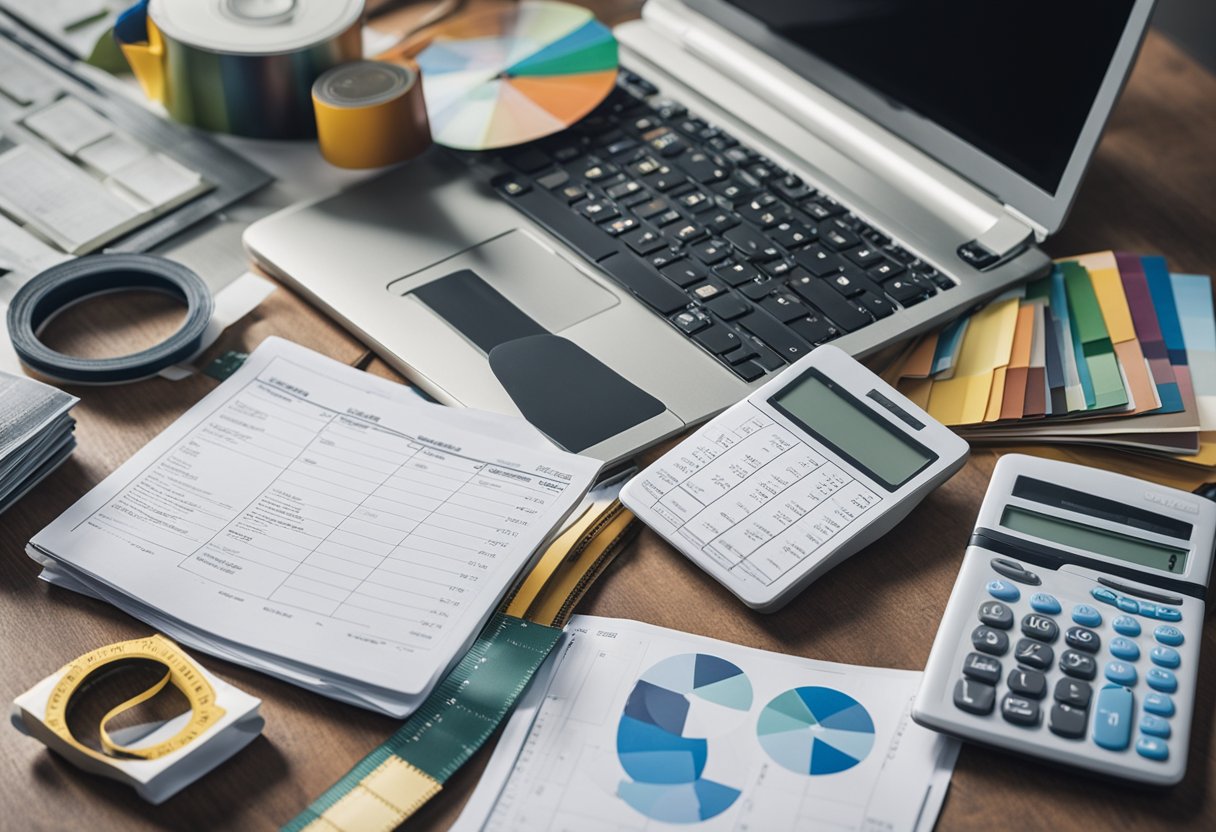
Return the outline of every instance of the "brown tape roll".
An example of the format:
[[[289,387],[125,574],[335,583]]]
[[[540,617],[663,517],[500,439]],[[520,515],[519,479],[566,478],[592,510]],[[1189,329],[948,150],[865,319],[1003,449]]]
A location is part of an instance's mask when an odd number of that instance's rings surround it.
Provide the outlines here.
[[[421,81],[417,72],[404,65],[372,61],[356,61],[329,70],[317,79],[312,90],[320,148],[323,155],[332,164],[346,168],[373,168],[404,161],[417,156],[430,145],[431,139]]]

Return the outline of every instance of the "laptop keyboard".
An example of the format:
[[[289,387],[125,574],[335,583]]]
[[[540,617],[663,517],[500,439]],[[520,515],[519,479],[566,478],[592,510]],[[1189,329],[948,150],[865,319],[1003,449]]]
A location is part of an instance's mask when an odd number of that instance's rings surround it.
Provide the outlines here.
[[[659,97],[657,88],[636,74],[622,69],[616,89],[594,112],[564,133],[506,151],[500,158],[511,170],[494,177],[493,186],[523,213],[590,260],[746,382],[777,371],[817,346],[886,318],[954,286],[954,282],[854,215],[850,210],[675,101]]]

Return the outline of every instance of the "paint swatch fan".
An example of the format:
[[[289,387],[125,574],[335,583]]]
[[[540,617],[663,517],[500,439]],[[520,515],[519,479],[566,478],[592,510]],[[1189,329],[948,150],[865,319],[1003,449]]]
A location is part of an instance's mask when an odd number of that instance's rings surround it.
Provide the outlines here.
[[[436,30],[428,46],[417,55],[434,142],[450,148],[478,151],[517,145],[562,131],[590,113],[613,90],[618,66],[618,49],[612,33],[585,8],[547,0],[524,0],[518,3],[496,4],[456,18]]]

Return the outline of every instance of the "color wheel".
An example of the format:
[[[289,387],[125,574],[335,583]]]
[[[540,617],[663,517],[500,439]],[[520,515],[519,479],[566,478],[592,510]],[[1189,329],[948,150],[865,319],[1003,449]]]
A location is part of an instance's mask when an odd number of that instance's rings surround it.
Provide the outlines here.
[[[711,748],[706,738],[729,730],[745,718],[753,699],[751,684],[741,669],[729,661],[707,654],[680,654],[661,661],[642,675],[629,695],[617,731],[617,753],[622,766],[632,780],[620,782],[617,793],[629,806],[649,818],[670,823],[697,823],[726,811],[739,798],[741,790],[703,778]]]
[[[770,757],[783,767],[798,774],[811,775],[825,775],[844,771],[860,763],[872,749],[875,739],[875,728],[868,711],[853,698],[839,691],[824,687],[800,687],[785,692],[771,701],[761,712],[757,725],[758,740]]]
[[[496,4],[462,15],[437,30],[431,43],[417,56],[432,135],[436,143],[461,150],[484,150],[520,144],[559,132],[588,114],[613,90],[618,66],[617,44],[611,32],[585,8],[548,0],[523,0],[518,3]]]

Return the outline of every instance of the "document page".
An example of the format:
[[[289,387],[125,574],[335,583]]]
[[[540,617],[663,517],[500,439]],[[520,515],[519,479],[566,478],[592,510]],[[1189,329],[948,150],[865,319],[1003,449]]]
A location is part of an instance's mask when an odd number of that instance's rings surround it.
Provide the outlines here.
[[[600,463],[557,450],[518,443],[454,417],[448,407],[401,401],[399,387],[279,339],[268,339],[243,368],[32,540],[30,554],[52,568],[68,568],[73,576],[95,581],[133,601],[199,632],[307,667],[407,695],[424,690],[476,632],[533,553],[584,495]]]

